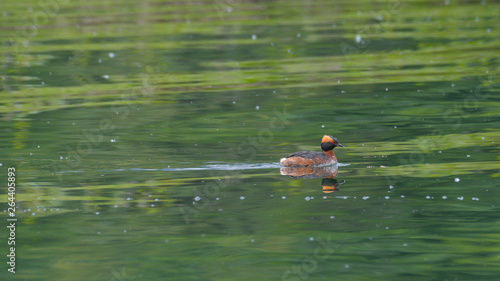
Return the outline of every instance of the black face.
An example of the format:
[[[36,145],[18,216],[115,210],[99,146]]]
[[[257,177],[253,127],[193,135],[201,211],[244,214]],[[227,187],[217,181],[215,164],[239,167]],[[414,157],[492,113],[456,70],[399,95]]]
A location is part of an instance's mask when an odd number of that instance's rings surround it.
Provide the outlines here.
[[[344,147],[344,145],[340,144],[338,140],[330,135],[328,136],[334,141],[332,142],[326,142],[321,144],[321,147],[323,151],[328,151],[334,149],[336,147]]]

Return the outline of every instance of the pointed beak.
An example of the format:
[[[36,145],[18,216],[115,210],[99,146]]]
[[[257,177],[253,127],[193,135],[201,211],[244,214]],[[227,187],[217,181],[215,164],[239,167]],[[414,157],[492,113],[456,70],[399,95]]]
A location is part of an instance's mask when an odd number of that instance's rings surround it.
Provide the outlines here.
[[[345,146],[339,143],[337,146],[339,147],[343,147]]]

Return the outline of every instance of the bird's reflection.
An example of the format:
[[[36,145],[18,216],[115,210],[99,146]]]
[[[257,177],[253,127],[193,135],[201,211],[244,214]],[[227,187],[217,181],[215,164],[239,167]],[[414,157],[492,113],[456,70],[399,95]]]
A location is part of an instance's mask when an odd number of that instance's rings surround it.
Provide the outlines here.
[[[337,176],[338,168],[337,166],[326,166],[322,167],[280,167],[280,175],[287,175],[293,178],[302,179],[323,178],[321,183],[324,193],[331,193],[339,190],[339,186],[346,182],[344,181],[339,182],[334,178]]]

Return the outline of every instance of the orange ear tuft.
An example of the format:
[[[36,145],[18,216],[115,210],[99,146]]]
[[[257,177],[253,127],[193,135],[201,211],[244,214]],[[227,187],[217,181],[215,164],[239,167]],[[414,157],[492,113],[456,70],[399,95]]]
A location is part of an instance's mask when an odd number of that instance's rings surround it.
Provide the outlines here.
[[[326,135],[324,135],[322,139],[321,143],[330,142],[332,142],[333,144],[334,141],[330,136]]]

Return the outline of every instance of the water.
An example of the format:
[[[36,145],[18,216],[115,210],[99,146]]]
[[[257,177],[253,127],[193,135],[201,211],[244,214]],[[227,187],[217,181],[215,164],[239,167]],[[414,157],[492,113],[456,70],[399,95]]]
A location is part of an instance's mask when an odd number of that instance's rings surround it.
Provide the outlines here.
[[[1,269],[0,280],[420,280],[494,280],[500,275],[498,153],[500,114],[498,62],[499,37],[498,4],[494,2],[418,1],[407,2],[335,1],[211,1],[122,1],[118,3],[69,1],[45,10],[37,1],[6,2],[0,21],[2,60],[0,110],[0,172],[6,183],[8,167],[15,167],[17,188],[16,275]],[[334,149],[341,165],[316,169],[280,169],[278,159],[299,150],[318,150],[322,135],[333,134],[347,147]],[[7,191],[0,196],[0,213],[7,226]],[[8,234],[2,226],[0,252],[8,255]],[[24,29],[36,20],[37,29]]]

